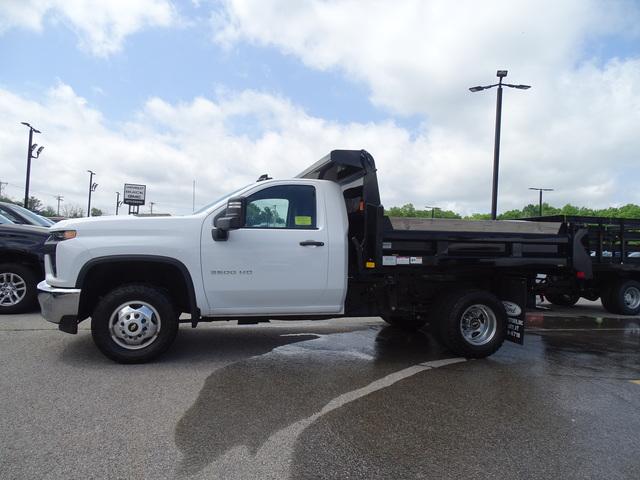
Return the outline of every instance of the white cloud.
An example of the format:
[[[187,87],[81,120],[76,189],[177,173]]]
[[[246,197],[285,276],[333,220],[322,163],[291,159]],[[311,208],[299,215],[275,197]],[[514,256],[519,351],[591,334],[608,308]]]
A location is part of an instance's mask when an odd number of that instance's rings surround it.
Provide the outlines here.
[[[585,43],[603,34],[637,34],[640,17],[637,5],[629,2],[586,0],[539,0],[535,1],[463,0],[453,2],[446,0],[375,0],[364,2],[357,0],[225,0],[224,14],[218,12],[213,15],[216,40],[225,46],[244,40],[261,45],[273,46],[298,57],[308,66],[321,70],[337,69],[370,86],[372,102],[402,114],[421,114],[437,117],[439,122],[455,113],[452,108],[460,103],[462,95],[471,84],[490,82],[497,68],[509,68],[517,83],[529,82],[536,86],[552,82],[551,76],[570,68],[583,56]]]
[[[177,15],[171,3],[167,0],[111,0],[105,1],[77,0],[4,0],[0,5],[0,33],[13,28],[23,28],[42,32],[44,22],[48,19],[65,25],[76,33],[80,47],[94,55],[104,57],[120,51],[126,37],[147,27],[167,27],[177,22]]]
[[[403,191],[407,201],[437,203],[473,210],[488,210],[495,110],[495,90],[473,94],[466,89],[472,85],[493,83],[496,68],[509,68],[508,82],[533,84],[531,91],[505,90],[504,99],[499,211],[521,205],[526,200],[536,200],[527,190],[530,185],[556,188],[547,198],[556,205],[567,201],[594,205],[638,201],[638,193],[628,178],[636,178],[640,143],[636,132],[640,121],[640,58],[615,58],[615,44],[639,37],[640,11],[637,3],[627,1],[565,0],[514,1],[378,0],[363,3],[357,0],[331,0],[300,2],[293,0],[226,0],[224,10],[211,16],[216,41],[228,48],[243,41],[276,49],[297,57],[312,69],[337,71],[369,87],[371,101],[396,115],[417,115],[425,118],[425,130],[413,141],[381,148],[408,177]],[[589,56],[605,48],[608,62]]]
[[[334,123],[312,116],[286,98],[254,91],[227,93],[215,100],[199,97],[187,102],[174,104],[160,98],[150,98],[128,122],[111,127],[100,112],[63,83],[51,88],[42,100],[27,99],[0,88],[0,157],[2,172],[0,180],[10,182],[9,194],[18,199],[22,197],[27,131],[19,122],[27,119],[43,132],[35,141],[46,146],[41,158],[33,162],[31,190],[50,205],[54,205],[53,195],[63,194],[66,202],[86,206],[89,168],[97,172],[98,189],[93,196],[93,205],[113,213],[116,192],[127,182],[148,184],[148,200],[156,203],[155,211],[190,213],[192,179],[197,180],[197,206],[254,180],[263,172],[279,178],[293,176],[334,148],[367,148],[377,160],[383,202],[387,207],[412,202],[417,206],[433,204],[467,213],[489,210],[492,152],[491,115],[487,114],[486,136],[482,142],[462,129],[438,126],[412,133],[390,121],[375,123]],[[556,191],[546,197],[555,204],[570,202],[600,207],[613,203],[640,202],[640,192],[623,181],[637,176],[637,153],[640,149],[640,138],[633,134],[640,122],[640,61],[614,61],[602,68],[589,65],[562,80],[575,86],[572,93],[554,103],[541,105],[525,96],[510,95],[504,109],[510,128],[505,131],[499,210],[521,207],[525,201],[535,201],[535,195],[526,188],[530,186],[556,187]],[[527,130],[542,120],[549,122],[533,136]],[[554,120],[554,110],[564,113],[562,122]],[[532,113],[522,117],[523,101]],[[583,102],[599,94],[598,102]]]

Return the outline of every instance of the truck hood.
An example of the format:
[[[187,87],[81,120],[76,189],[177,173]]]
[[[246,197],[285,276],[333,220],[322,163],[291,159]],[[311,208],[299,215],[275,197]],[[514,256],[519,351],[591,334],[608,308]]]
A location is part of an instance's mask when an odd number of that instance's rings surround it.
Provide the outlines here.
[[[198,216],[191,215],[187,216],[163,217],[112,216],[104,216],[63,220],[51,227],[51,231],[70,230],[77,230],[80,236],[84,233],[94,233],[102,235],[109,235],[130,234],[136,232],[150,232],[157,231],[178,230],[201,222],[203,220]]]

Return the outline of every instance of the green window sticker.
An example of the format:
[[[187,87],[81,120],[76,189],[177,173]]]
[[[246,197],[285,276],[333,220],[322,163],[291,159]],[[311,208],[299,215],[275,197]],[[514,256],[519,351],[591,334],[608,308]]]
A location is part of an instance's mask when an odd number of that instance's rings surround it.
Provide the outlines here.
[[[312,225],[312,217],[310,216],[295,216],[295,225],[298,226],[308,226]]]

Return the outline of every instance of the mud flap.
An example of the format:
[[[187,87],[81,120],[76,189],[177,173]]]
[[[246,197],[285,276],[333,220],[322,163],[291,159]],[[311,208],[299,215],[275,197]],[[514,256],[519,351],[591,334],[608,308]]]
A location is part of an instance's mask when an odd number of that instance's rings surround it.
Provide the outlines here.
[[[505,308],[507,315],[507,325],[506,340],[522,345],[524,344],[525,323],[526,309],[528,293],[527,283],[527,279],[522,277],[506,277],[502,283],[499,296]]]

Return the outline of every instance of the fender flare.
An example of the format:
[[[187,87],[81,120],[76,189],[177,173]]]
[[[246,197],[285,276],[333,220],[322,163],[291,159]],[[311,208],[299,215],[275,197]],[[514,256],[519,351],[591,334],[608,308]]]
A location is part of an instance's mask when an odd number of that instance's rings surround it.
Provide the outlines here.
[[[98,257],[91,259],[83,265],[76,279],[75,288],[81,289],[87,275],[90,270],[97,265],[120,262],[139,261],[143,261],[151,263],[164,264],[176,267],[181,273],[186,284],[192,324],[194,327],[200,319],[200,310],[197,303],[193,281],[188,268],[180,261],[174,258],[157,255],[136,254],[138,255],[117,255]]]

